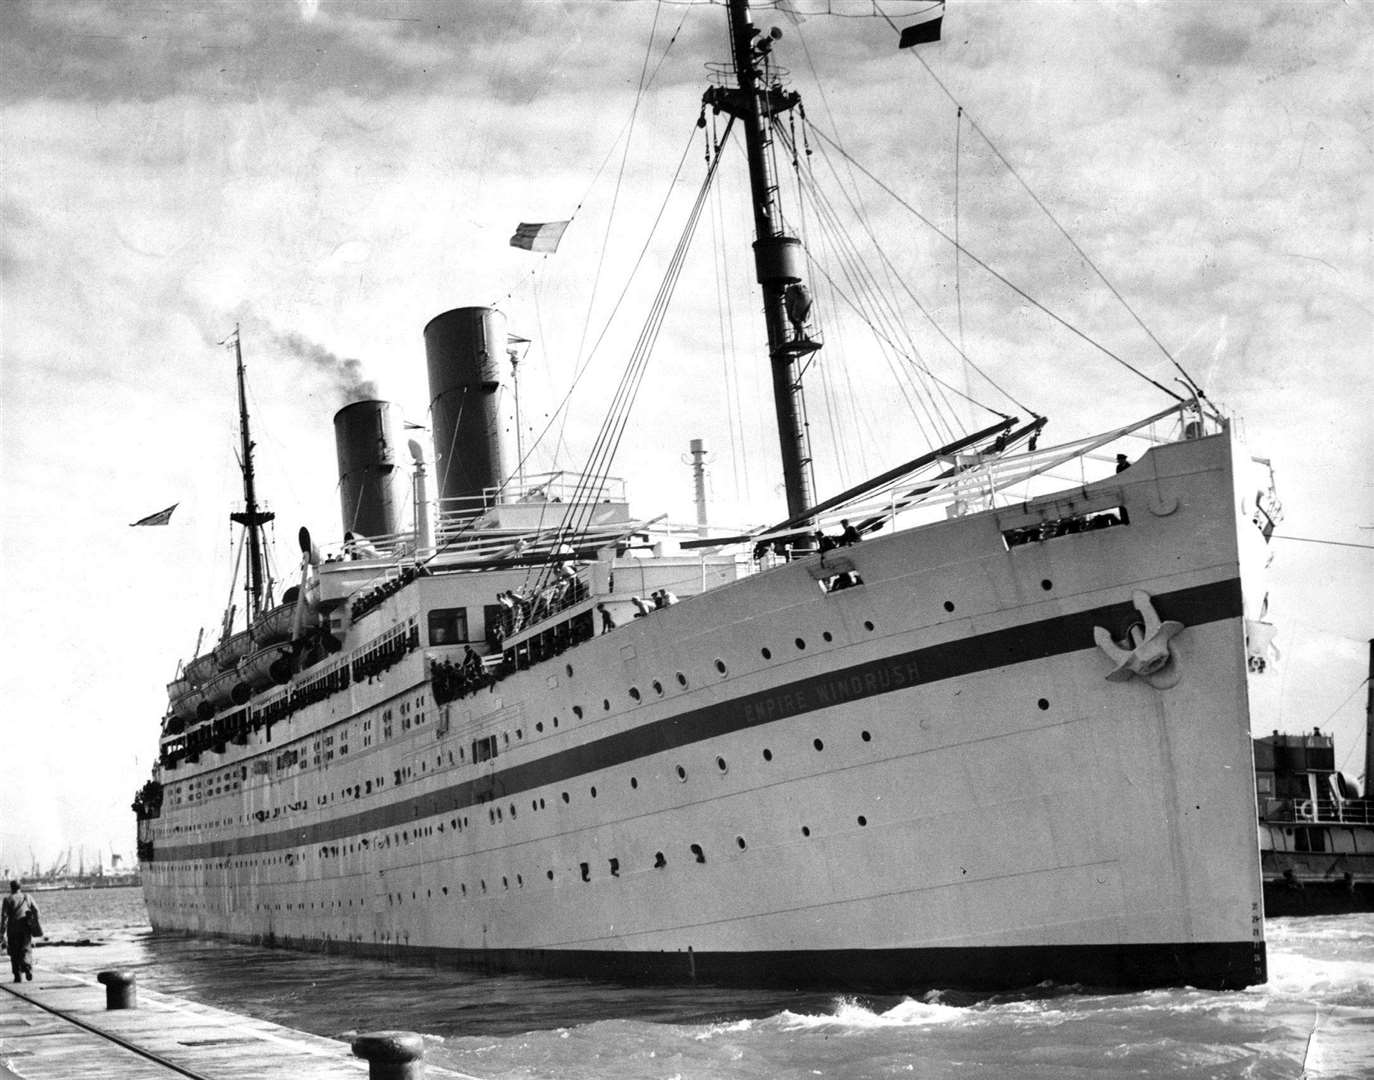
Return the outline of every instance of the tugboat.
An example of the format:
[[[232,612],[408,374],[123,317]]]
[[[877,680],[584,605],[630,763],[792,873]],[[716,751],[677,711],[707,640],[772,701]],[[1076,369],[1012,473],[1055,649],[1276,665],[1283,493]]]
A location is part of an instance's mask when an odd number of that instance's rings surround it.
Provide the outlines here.
[[[1374,684],[1367,684],[1365,783],[1363,798],[1355,785],[1336,768],[1333,737],[1315,728],[1310,734],[1274,734],[1254,740],[1261,858],[1266,916],[1319,915],[1374,911],[1374,799],[1370,799],[1371,738],[1374,734]],[[1370,643],[1371,672],[1374,676],[1374,643]]]

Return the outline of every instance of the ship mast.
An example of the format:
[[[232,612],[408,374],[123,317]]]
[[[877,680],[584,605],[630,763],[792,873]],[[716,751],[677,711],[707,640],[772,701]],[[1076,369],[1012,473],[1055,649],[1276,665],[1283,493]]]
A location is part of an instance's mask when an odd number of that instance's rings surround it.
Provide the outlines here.
[[[704,103],[743,122],[755,222],[755,263],[763,300],[777,421],[789,518],[804,518],[813,504],[809,471],[810,455],[803,419],[804,413],[799,361],[819,348],[803,331],[807,291],[802,283],[802,254],[800,241],[783,233],[770,125],[772,117],[788,111],[801,102],[798,94],[765,84],[767,60],[778,31],[763,36],[751,23],[748,0],[729,0],[731,52],[737,87],[710,87],[704,96]],[[789,300],[793,308],[789,327]],[[809,546],[809,535],[802,546]]]
[[[252,454],[254,444],[250,436],[249,417],[246,402],[244,366],[241,349],[239,328],[236,323],[234,336],[241,444],[241,466],[244,490],[244,511],[230,513],[231,520],[244,526],[246,532],[248,559],[245,587],[247,596],[247,619],[249,627],[263,613],[270,601],[271,584],[267,579],[261,531],[262,526],[274,519],[274,513],[259,510],[256,499]]]

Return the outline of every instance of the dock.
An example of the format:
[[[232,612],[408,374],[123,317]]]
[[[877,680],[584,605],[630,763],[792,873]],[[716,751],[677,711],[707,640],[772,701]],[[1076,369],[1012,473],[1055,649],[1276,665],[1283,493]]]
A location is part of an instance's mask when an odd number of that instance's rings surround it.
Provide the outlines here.
[[[350,1044],[137,987],[136,1007],[107,1009],[107,987],[92,980],[41,968],[30,983],[0,983],[0,1080],[80,1080],[87,1077],[102,1080],[246,1080],[250,1078],[290,1077],[294,1080],[360,1080],[369,1076],[370,1063],[353,1056]],[[426,1080],[475,1080],[465,1074],[417,1062]]]

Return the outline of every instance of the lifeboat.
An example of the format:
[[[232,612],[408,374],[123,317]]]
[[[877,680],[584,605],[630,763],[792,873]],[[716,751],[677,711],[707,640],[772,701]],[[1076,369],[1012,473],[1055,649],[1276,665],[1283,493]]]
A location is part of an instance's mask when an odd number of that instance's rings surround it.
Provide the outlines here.
[[[194,686],[204,685],[214,677],[218,669],[213,652],[207,652],[187,663],[184,668],[182,677]]]
[[[254,640],[260,646],[270,645],[289,640],[291,636],[297,603],[294,597],[288,602],[284,602],[268,610],[254,622],[252,630]]]
[[[194,718],[199,697],[195,693],[195,686],[188,678],[182,676],[175,679],[167,685],[169,708],[169,715],[182,722]]]
[[[253,621],[250,627],[223,640],[214,649],[214,658],[219,671],[228,671],[234,669],[258,647],[275,644],[290,639],[296,606],[294,602],[276,605]]]
[[[275,684],[283,684],[290,679],[292,672],[291,659],[292,651],[289,645],[275,644],[260,649],[243,658],[239,663],[234,673],[236,677],[231,688],[231,699],[235,705],[245,704],[253,694]]]
[[[195,689],[189,699],[195,702],[196,715],[202,720],[207,719],[219,709],[233,701],[233,692],[238,680],[237,669],[226,672],[222,672],[205,684]]]

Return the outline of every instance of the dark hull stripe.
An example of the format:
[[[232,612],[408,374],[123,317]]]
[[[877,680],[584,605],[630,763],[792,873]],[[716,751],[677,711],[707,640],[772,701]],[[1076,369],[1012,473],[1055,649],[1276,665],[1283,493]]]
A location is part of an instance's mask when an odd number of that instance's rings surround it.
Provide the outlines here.
[[[691,710],[445,788],[311,826],[234,839],[159,848],[152,857],[158,861],[215,859],[316,844],[406,825],[424,817],[450,813],[674,749],[820,709],[953,678],[1093,648],[1093,627],[1101,625],[1119,634],[1139,617],[1132,604],[1123,602],[889,656]],[[1238,617],[1243,613],[1240,579],[1231,579],[1160,595],[1153,599],[1160,616],[1192,626]]]
[[[1266,981],[1266,951],[1263,941],[935,948],[867,950],[860,949],[723,952],[424,948],[332,940],[253,937],[197,932],[196,937],[214,936],[303,950],[497,973],[515,971],[575,978],[672,985],[694,983],[877,994],[911,994],[934,988],[986,993],[1033,987],[1046,981],[1113,991],[1186,985],[1206,989],[1237,989]]]

